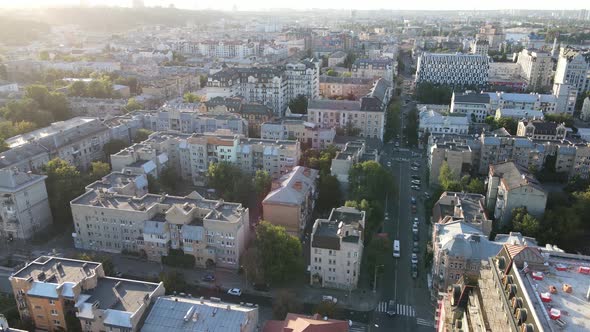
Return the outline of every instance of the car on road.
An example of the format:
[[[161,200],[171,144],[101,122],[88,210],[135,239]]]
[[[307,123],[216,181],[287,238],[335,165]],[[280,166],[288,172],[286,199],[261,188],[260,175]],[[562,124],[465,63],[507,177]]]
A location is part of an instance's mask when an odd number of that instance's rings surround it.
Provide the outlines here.
[[[215,279],[214,275],[208,274],[206,275],[205,275],[200,279],[203,281],[207,282],[211,282],[215,281]]]
[[[412,204],[416,204],[416,198],[412,196],[411,198],[411,202]]]
[[[395,301],[393,300],[389,300],[386,314],[391,317],[395,316],[396,314],[396,310],[395,312],[396,306]]]
[[[430,194],[428,192],[424,192],[424,196],[427,198],[430,198]]]
[[[388,212],[385,212],[384,220],[385,218],[385,220],[389,220],[389,217]]]
[[[391,161],[387,161],[387,166],[390,167],[391,167],[392,163],[391,165]]]
[[[413,175],[410,177],[414,180],[420,180],[420,176],[418,175]]]
[[[418,225],[417,224],[413,224],[412,231],[412,232],[417,234],[418,233],[419,233]]]
[[[399,147],[400,146],[399,142],[396,142],[395,145],[395,147]]]
[[[412,165],[411,170],[413,171],[417,171],[420,170],[416,167],[413,167]]]
[[[417,212],[416,205],[412,205],[411,210],[413,214],[416,214]]]
[[[413,241],[416,242],[419,240],[419,235],[416,233],[414,233],[413,236]]]
[[[416,255],[419,251],[419,247],[418,246],[414,246],[412,249],[412,253],[416,253]]]
[[[228,290],[227,294],[235,296],[241,296],[242,294],[242,293],[241,289],[237,288],[232,288]]]
[[[419,222],[419,218],[418,217],[414,217],[414,221],[413,219],[414,223],[414,224],[418,224]]]
[[[420,189],[421,188],[417,185],[412,185],[411,188],[413,190],[419,191]]]
[[[417,278],[418,273],[417,264],[412,264],[412,278]]]
[[[418,262],[418,257],[416,253],[412,253],[411,259],[411,263],[413,264],[417,264]]]
[[[420,185],[421,184],[420,180],[412,180],[411,183],[415,185]]]
[[[322,297],[322,301],[325,302],[330,302],[336,304],[337,302],[338,301],[336,297],[331,296],[327,295],[323,295]]]
[[[414,162],[410,165],[413,167],[419,168],[420,166],[421,165],[417,162]]]

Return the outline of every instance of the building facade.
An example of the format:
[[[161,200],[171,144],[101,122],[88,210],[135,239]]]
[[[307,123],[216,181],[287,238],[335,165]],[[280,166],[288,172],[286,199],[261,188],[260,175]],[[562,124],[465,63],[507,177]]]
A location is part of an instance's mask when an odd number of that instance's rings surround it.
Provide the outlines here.
[[[184,197],[165,195],[147,194],[147,180],[145,176],[113,172],[86,187],[86,192],[72,201],[71,206],[75,229],[73,236],[76,248],[117,253],[124,251],[137,252],[153,261],[161,261],[162,257],[181,251],[186,255],[194,255],[196,265],[202,267],[216,266],[233,269],[239,269],[239,257],[244,252],[250,228],[248,210],[239,204],[205,199],[195,192]]]
[[[0,239],[4,241],[21,240],[27,240],[44,231],[52,225],[52,216],[49,204],[45,181],[48,176],[21,172],[15,169],[0,169]]]
[[[563,141],[566,137],[567,129],[563,123],[548,122],[535,120],[531,121],[525,121],[519,121],[516,135],[519,136],[528,137],[534,140],[557,141]]]
[[[311,217],[315,204],[318,193],[317,188],[317,182],[319,174],[317,170],[300,166],[295,166],[293,170],[273,182],[271,190],[262,201],[263,215],[263,219],[275,225],[283,226],[288,233],[297,236],[301,236],[304,229]]]
[[[520,73],[523,79],[527,82],[528,88],[533,91],[544,91],[550,88],[553,75],[553,60],[551,56],[548,52],[535,51],[524,49],[518,55],[517,63],[519,66],[521,71]]]
[[[573,86],[580,94],[590,90],[590,50],[578,49],[570,47],[561,47],[559,55],[555,75],[555,82],[558,83],[567,84]]]
[[[332,127],[324,128],[315,123],[309,122],[303,120],[289,119],[284,119],[273,122],[266,122],[261,125],[261,139],[278,140],[295,139],[305,146],[320,150],[325,148],[333,143],[336,135],[336,130]]]
[[[360,272],[363,248],[365,221],[365,212],[347,207],[333,208],[328,219],[317,219],[314,224],[311,235],[310,284],[328,288],[334,288],[348,290],[356,289]]]
[[[445,54],[423,53],[418,59],[416,75],[416,84],[427,83],[457,86],[472,86],[483,87],[487,85],[488,81],[488,73],[489,67],[487,55],[473,54],[463,54],[459,53],[451,54]]]
[[[382,59],[358,59],[353,63],[352,68],[352,78],[368,78],[373,79],[382,78],[388,80],[389,82],[393,82],[394,75],[395,71],[395,64],[393,60],[388,58]]]
[[[356,100],[369,93],[372,87],[374,80],[373,78],[364,78],[342,77],[335,77],[324,75],[320,76],[320,96],[330,99],[332,98],[341,97],[346,98],[351,97],[351,99]]]

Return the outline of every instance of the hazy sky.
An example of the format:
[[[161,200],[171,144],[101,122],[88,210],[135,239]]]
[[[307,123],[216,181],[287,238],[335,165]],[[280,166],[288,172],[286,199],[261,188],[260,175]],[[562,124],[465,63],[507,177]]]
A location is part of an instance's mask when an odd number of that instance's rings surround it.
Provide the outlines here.
[[[586,0],[571,0],[563,2],[558,2],[546,0],[495,0],[491,1],[465,0],[415,0],[411,1],[397,0],[288,0],[208,0],[144,0],[145,6],[167,6],[173,3],[177,8],[198,9],[231,9],[236,3],[238,10],[262,10],[270,8],[293,8],[297,9],[320,8],[365,9],[378,9],[382,8],[389,9],[448,10],[465,9],[463,10],[480,9],[573,9],[590,8],[590,2]],[[79,4],[81,0],[0,0],[0,8],[5,7],[11,8],[59,5],[74,5]],[[132,0],[84,0],[91,5],[130,6]]]

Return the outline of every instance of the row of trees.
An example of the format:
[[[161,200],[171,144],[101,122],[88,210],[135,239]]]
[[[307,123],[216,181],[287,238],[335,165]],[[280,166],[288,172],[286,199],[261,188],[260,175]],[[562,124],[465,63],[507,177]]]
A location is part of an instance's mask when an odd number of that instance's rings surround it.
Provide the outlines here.
[[[79,81],[75,81],[71,83],[68,87],[68,96],[77,97],[107,98],[120,98],[121,96],[118,92],[114,91],[113,87],[113,83],[108,76],[104,76],[98,79],[94,79],[89,82]]]
[[[401,133],[401,105],[399,100],[391,103],[389,105],[386,112],[386,119],[384,137],[384,142],[388,142]]]
[[[404,130],[404,136],[407,140],[408,145],[412,147],[417,146],[418,142],[419,117],[418,111],[419,110],[415,107],[409,111],[407,115],[406,124]]]
[[[468,175],[465,175],[461,178],[451,170],[446,160],[441,166],[438,179],[441,192],[445,191],[458,192],[462,191],[472,193],[485,194],[485,186],[484,182],[480,179],[475,177],[473,178]]]
[[[491,130],[495,130],[500,128],[504,128],[512,135],[516,135],[518,124],[516,120],[512,118],[502,117],[498,119],[497,119],[493,116],[487,116],[484,121],[488,125],[489,125]]]
[[[415,97],[420,103],[431,104],[448,104],[450,101],[452,96],[453,90],[450,86],[442,85],[436,85],[432,83],[425,82],[417,85],[415,91]]]

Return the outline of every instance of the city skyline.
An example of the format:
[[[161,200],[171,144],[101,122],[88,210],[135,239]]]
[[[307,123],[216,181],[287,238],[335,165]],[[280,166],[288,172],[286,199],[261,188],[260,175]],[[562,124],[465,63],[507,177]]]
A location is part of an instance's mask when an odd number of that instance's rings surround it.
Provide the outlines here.
[[[465,0],[453,1],[445,1],[423,0],[408,2],[394,3],[384,0],[373,0],[365,2],[359,2],[350,0],[340,1],[330,0],[319,3],[311,0],[298,1],[287,6],[282,6],[271,0],[259,0],[242,3],[231,0],[221,0],[213,2],[205,2],[190,0],[143,0],[144,6],[151,7],[159,6],[166,7],[172,5],[177,8],[183,9],[248,10],[254,10],[261,11],[281,8],[301,10],[312,9],[379,10],[377,9],[400,10],[509,10],[580,10],[589,7],[585,1],[579,0],[574,0],[564,4],[560,4],[558,9],[551,1],[546,3],[530,0],[519,1],[517,7],[513,2],[506,0],[501,0],[493,2],[475,5],[471,2]],[[131,7],[133,1],[125,1],[125,2],[110,0],[99,1],[95,0],[53,0],[49,1],[37,0],[24,0],[16,3],[8,3],[0,4],[0,9],[7,8],[29,8],[59,6],[74,6],[83,3],[90,6],[108,6]]]

